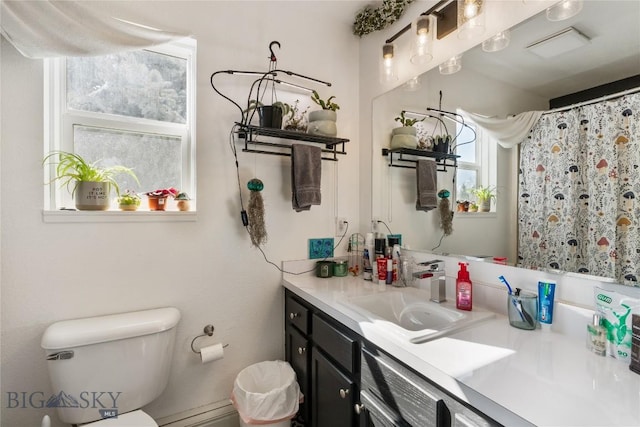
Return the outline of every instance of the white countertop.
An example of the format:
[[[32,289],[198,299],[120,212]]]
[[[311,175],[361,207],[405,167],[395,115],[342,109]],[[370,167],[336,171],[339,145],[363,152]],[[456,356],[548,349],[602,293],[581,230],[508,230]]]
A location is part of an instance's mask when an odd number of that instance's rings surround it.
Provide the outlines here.
[[[283,283],[285,287],[333,317],[371,342],[464,401],[506,426],[532,425],[545,426],[640,426],[640,376],[630,371],[627,364],[612,358],[597,356],[586,349],[586,324],[584,341],[552,331],[535,330],[527,331],[511,327],[506,317],[499,314],[465,329],[419,344],[413,344],[403,337],[382,330],[356,311],[343,304],[344,297],[382,292],[377,286],[358,277],[349,277],[324,279],[309,275],[284,274]]]

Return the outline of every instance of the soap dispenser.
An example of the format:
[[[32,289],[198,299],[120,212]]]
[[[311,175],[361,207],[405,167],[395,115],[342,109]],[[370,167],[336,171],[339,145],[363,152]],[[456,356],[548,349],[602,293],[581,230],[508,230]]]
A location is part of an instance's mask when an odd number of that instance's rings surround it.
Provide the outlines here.
[[[467,270],[467,263],[459,262],[460,269],[459,269],[457,278],[456,283],[456,308],[461,310],[472,311],[472,283],[469,277],[469,274]]]

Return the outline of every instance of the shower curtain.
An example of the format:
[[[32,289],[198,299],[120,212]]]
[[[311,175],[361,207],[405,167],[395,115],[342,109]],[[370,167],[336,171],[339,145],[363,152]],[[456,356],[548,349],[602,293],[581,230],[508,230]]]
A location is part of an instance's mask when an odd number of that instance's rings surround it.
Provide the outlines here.
[[[636,196],[640,197],[640,92],[610,101],[605,101],[560,112],[544,114],[521,145],[519,180],[518,214],[519,224],[518,261],[520,266],[528,268],[550,268],[612,278],[620,282],[637,286],[640,275],[640,200],[636,202]]]

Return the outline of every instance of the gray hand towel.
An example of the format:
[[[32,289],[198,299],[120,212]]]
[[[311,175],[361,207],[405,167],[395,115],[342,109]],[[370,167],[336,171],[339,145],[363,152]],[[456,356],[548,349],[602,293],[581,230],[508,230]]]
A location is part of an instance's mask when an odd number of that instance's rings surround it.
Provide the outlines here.
[[[421,159],[417,161],[416,171],[417,193],[416,210],[429,211],[437,207],[437,165],[435,161]]]
[[[292,188],[292,208],[298,212],[305,210],[310,210],[311,205],[320,205],[321,201],[321,159],[322,153],[320,147],[312,146],[301,144],[292,144],[291,166]]]

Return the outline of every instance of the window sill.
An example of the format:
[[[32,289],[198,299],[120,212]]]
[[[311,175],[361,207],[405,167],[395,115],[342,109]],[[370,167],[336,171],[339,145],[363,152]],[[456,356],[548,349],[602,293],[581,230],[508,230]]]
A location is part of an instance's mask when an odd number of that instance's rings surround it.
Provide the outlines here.
[[[193,222],[197,221],[197,211],[191,211],[184,212],[180,211],[88,211],[53,211],[43,210],[43,222],[48,223],[99,223],[122,222]]]
[[[497,218],[497,212],[455,212],[454,217],[456,218],[473,219],[480,218],[484,219],[491,218]]]

